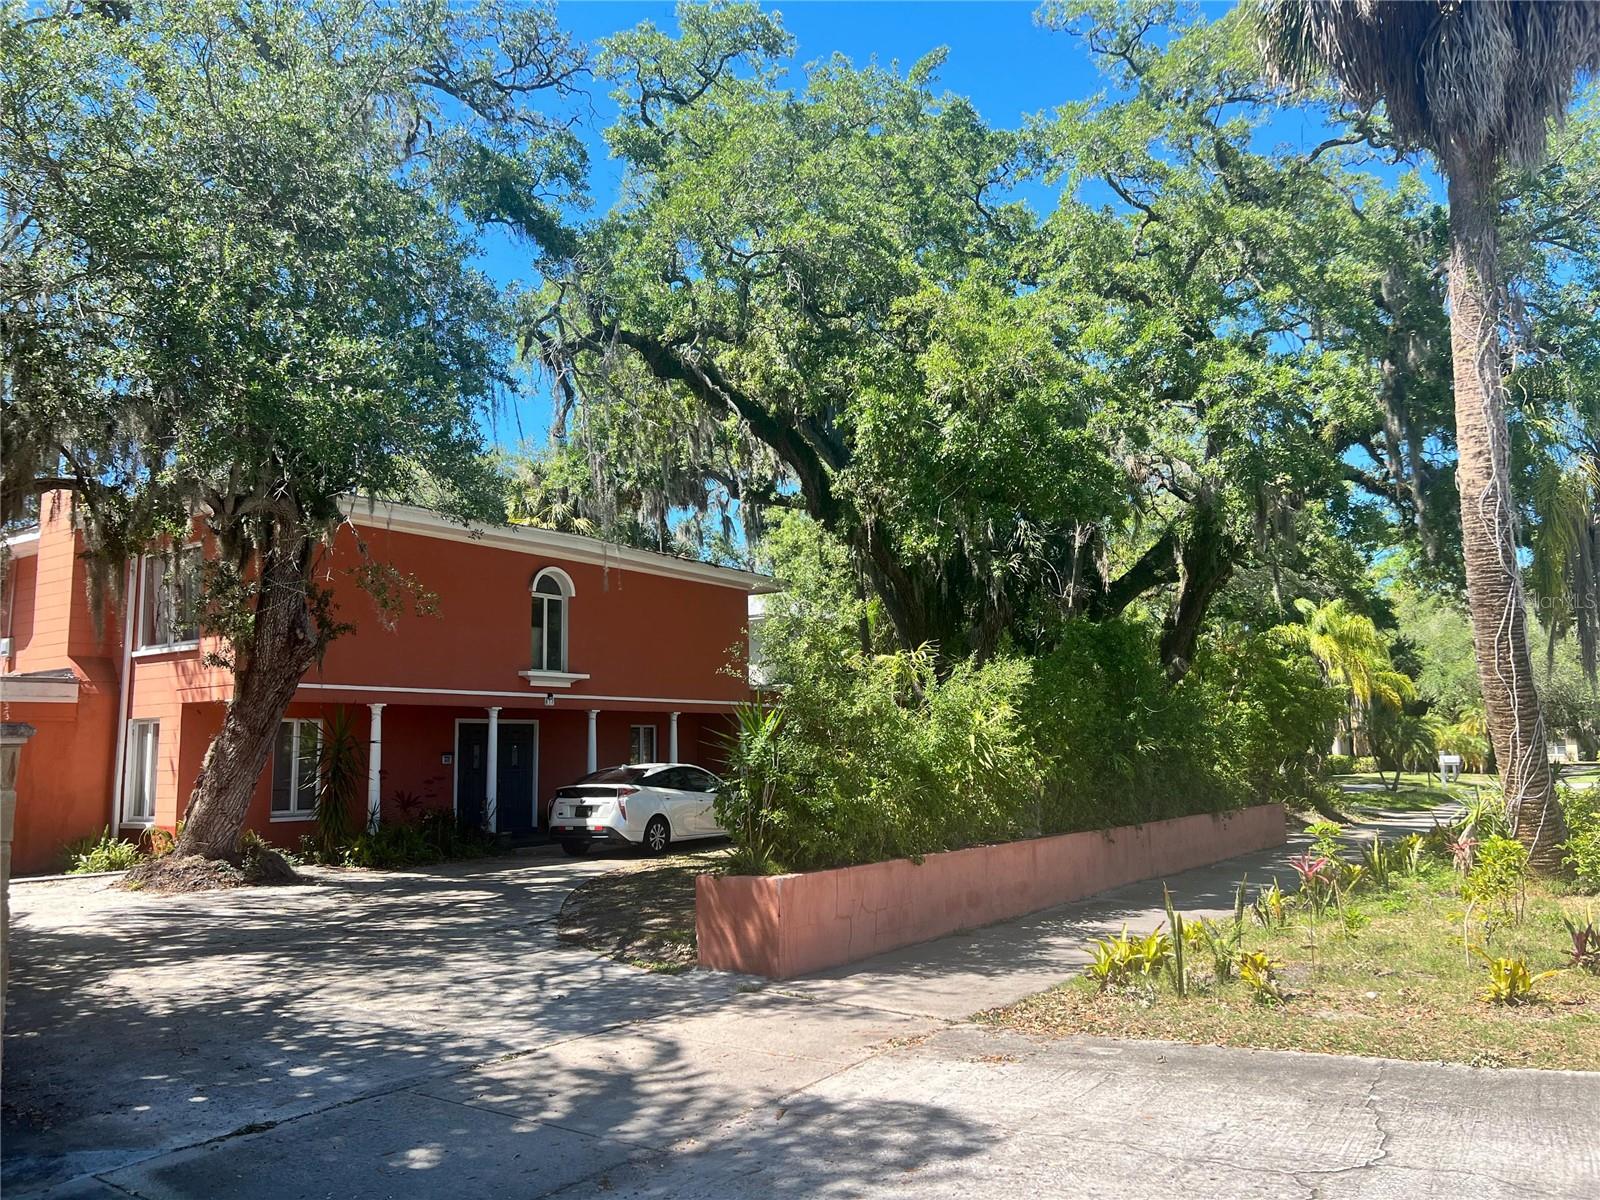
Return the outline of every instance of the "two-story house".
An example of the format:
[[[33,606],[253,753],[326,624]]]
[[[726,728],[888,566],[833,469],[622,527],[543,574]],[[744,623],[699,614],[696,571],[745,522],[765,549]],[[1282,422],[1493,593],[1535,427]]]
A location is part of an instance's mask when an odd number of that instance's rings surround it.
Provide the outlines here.
[[[336,598],[338,619],[354,625],[304,677],[282,724],[275,755],[259,782],[247,824],[276,843],[293,846],[314,821],[317,755],[331,712],[343,707],[367,745],[369,820],[409,819],[432,807],[516,836],[544,827],[553,791],[600,765],[632,761],[717,762],[730,711],[751,694],[743,669],[749,597],[773,588],[764,576],[527,526],[464,527],[422,508],[356,502],[317,571]],[[179,822],[206,749],[220,727],[231,688],[230,672],[207,661],[208,642],[195,618],[202,541],[130,564],[126,581],[92,610],[87,567],[67,496],[45,495],[39,529],[7,539],[10,558],[0,607],[0,717],[36,726],[22,757],[13,862],[18,873],[56,869],[66,842],[109,829],[124,836]],[[357,580],[376,562],[418,582],[428,600],[383,613]]]

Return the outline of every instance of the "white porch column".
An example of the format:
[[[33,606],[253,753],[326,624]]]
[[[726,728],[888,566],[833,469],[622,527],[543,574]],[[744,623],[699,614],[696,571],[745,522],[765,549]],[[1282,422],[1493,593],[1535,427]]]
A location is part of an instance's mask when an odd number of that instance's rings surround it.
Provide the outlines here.
[[[374,832],[380,827],[381,805],[382,711],[387,706],[383,703],[370,703],[369,708],[371,716],[369,744],[367,810],[367,832]]]
[[[679,713],[674,711],[669,714],[669,748],[668,761],[675,763],[679,761],[679,749],[678,726]]]
[[[599,711],[591,708],[588,712],[587,739],[587,772],[591,773],[597,770],[598,765],[597,750],[597,719]]]
[[[492,706],[487,709],[488,714],[487,737],[487,773],[485,787],[485,808],[484,819],[486,828],[491,832],[498,832],[497,793],[498,747],[498,720],[501,707]]]

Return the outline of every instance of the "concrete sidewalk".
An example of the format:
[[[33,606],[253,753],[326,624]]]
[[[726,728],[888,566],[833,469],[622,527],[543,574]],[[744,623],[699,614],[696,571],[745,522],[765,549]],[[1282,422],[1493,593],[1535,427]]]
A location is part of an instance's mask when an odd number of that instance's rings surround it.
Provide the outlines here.
[[[331,876],[320,886],[196,898],[22,892],[17,998],[8,1021],[4,1193],[56,1197],[517,1197],[1056,1196],[1315,1197],[1600,1196],[1600,1075],[1503,1071],[1077,1038],[1049,1041],[964,1023],[972,1011],[1008,1002],[1073,973],[1087,936],[1126,923],[1144,929],[1163,917],[1159,880],[783,986],[708,972],[653,977],[556,943],[551,923],[566,891],[608,862],[468,863],[419,876]],[[1286,872],[1280,850],[1170,879],[1186,912],[1229,910],[1234,880]]]
[[[1310,843],[1296,830],[1288,846],[1259,852],[1162,879],[1144,880],[1008,922],[919,944],[781,986],[785,991],[840,1003],[959,1021],[984,1009],[1006,1005],[1048,988],[1080,970],[1090,960],[1089,942],[1120,930],[1146,931],[1166,921],[1163,884],[1169,886],[1177,906],[1186,915],[1216,917],[1232,914],[1238,883],[1247,880],[1252,890],[1276,878],[1287,890],[1295,877],[1286,860]],[[1435,820],[1454,815],[1454,807],[1434,813],[1380,812],[1346,832],[1352,846],[1369,841],[1375,832],[1387,839],[1430,829]]]

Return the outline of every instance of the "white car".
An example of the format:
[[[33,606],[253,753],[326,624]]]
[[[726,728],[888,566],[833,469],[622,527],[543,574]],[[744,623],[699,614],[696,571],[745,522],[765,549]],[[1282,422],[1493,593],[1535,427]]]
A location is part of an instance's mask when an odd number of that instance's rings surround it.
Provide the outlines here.
[[[679,763],[650,763],[603,768],[554,793],[549,829],[569,855],[583,855],[594,842],[613,842],[642,846],[646,854],[662,855],[673,842],[727,836],[717,824],[713,806],[720,780],[700,767]]]

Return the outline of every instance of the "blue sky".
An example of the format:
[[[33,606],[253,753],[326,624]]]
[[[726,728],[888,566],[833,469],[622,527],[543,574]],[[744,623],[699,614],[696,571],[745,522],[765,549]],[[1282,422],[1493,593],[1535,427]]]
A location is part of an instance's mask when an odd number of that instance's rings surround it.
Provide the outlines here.
[[[938,78],[946,90],[970,97],[986,120],[995,126],[1016,127],[1026,115],[1092,96],[1107,87],[1076,38],[1035,26],[1036,3],[1007,0],[803,0],[771,6],[797,41],[795,61],[801,65],[840,52],[859,64],[875,57],[883,64],[896,59],[905,67],[940,45],[951,50]],[[667,31],[676,29],[673,4],[627,0],[567,0],[558,7],[558,20],[580,40],[590,43],[648,19]],[[590,80],[581,131],[591,154],[591,188],[597,212],[615,201],[620,174],[600,135],[616,112],[603,81]],[[530,380],[527,392],[496,418],[489,434],[496,443],[511,447],[524,438],[542,445],[548,426],[550,403],[540,381]],[[482,264],[497,281],[508,283],[530,280],[527,250],[501,240],[488,243]],[[1323,136],[1320,124],[1309,114],[1275,124],[1270,133],[1279,141],[1312,142]],[[1199,5],[1204,15],[1215,18],[1231,5],[1218,3]]]

